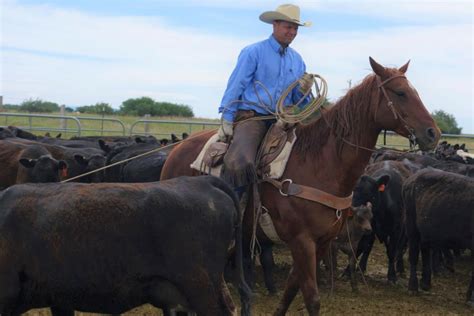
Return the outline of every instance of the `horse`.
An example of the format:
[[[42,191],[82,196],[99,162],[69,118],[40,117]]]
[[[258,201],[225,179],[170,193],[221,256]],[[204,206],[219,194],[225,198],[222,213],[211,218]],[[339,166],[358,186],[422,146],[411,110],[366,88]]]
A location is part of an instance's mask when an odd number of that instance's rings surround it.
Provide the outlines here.
[[[379,134],[384,129],[392,131],[417,143],[422,150],[434,149],[440,137],[440,131],[424,105],[418,93],[405,76],[410,61],[399,68],[385,68],[369,56],[370,63],[373,73],[368,75],[357,85],[352,88],[330,108],[322,112],[321,117],[308,123],[298,123],[295,128],[297,138],[282,177],[287,182],[319,189],[338,197],[350,197],[353,187],[368,163]],[[337,210],[320,203],[285,194],[270,183],[264,181],[257,184],[262,204],[268,210],[278,236],[289,247],[293,260],[293,264],[286,282],[284,292],[274,315],[284,315],[300,288],[309,315],[319,315],[320,305],[320,297],[316,279],[317,260],[325,254],[331,240],[336,237],[348,216],[346,210]],[[162,171],[161,180],[183,175],[199,175],[197,171],[191,169],[190,165],[215,131],[205,131],[191,136],[171,151]],[[254,212],[249,206],[245,212],[244,217],[253,217]]]

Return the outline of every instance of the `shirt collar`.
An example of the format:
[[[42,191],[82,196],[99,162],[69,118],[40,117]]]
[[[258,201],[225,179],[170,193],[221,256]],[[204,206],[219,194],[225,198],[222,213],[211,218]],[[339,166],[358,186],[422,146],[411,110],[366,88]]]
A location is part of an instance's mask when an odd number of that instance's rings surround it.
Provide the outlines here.
[[[280,54],[281,55],[287,54],[286,53],[289,47],[283,48],[274,37],[273,34],[269,37],[269,39],[270,45],[275,52]]]

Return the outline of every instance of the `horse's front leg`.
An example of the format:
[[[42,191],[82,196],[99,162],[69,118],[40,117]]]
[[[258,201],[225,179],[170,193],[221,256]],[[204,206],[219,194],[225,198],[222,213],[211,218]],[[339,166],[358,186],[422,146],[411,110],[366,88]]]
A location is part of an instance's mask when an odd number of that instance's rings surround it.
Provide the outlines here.
[[[277,309],[274,314],[274,316],[284,316],[286,313],[290,305],[297,293],[299,289],[297,274],[295,269],[294,262],[293,266],[290,271],[286,283],[283,296],[280,300],[279,305]]]
[[[309,316],[319,315],[320,305],[320,298],[317,286],[316,277],[316,243],[309,237],[300,237],[288,244],[292,254],[293,260],[293,267],[290,273],[285,290],[285,291],[275,315],[284,315],[294,298],[300,287],[306,307]]]

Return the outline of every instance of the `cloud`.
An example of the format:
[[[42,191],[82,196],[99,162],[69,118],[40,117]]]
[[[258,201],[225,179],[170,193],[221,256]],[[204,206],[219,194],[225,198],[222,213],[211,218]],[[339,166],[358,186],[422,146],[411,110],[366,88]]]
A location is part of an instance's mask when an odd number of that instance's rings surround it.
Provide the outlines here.
[[[253,34],[236,32],[230,36],[185,26],[169,26],[164,18],[133,16],[105,16],[90,12],[59,8],[47,5],[24,5],[8,0],[3,3],[2,64],[1,92],[6,103],[18,103],[27,98],[39,98],[69,105],[84,105],[104,101],[118,107],[125,99],[147,95],[158,100],[190,104],[197,116],[214,118],[218,116],[217,109],[228,78],[241,48],[260,39]],[[398,7],[384,1],[376,7],[372,1],[344,2],[300,2],[301,7],[318,12],[360,13],[369,16],[377,16],[408,21],[415,20],[417,16],[435,23],[422,24],[408,23],[363,31],[346,30],[335,32],[324,32],[315,28],[301,30],[293,46],[303,55],[309,70],[325,77],[329,84],[329,97],[334,100],[343,95],[348,87],[348,80],[355,84],[371,71],[367,56],[372,56],[383,65],[400,66],[411,59],[408,77],[419,92],[429,110],[443,109],[455,116],[466,132],[474,133],[473,108],[472,11],[465,9],[473,5],[463,1],[427,3],[423,1],[397,2]],[[264,10],[274,8],[278,3],[263,3],[254,1],[222,2],[203,0],[203,6],[231,6]],[[192,6],[192,1],[178,2],[181,7]]]

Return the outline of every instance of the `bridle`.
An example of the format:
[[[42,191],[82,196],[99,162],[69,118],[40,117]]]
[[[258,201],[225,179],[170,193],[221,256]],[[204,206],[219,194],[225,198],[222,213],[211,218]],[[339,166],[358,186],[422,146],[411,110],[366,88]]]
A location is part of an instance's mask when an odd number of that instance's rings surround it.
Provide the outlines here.
[[[382,82],[380,76],[377,75],[378,87],[382,92],[382,93],[387,101],[387,105],[388,107],[392,112],[396,121],[398,119],[404,124],[404,128],[408,131],[409,135],[408,137],[410,144],[411,148],[415,146],[416,144],[416,137],[414,133],[414,129],[410,127],[408,123],[406,121],[395,108],[393,102],[388,95],[384,86],[387,83],[397,78],[404,78],[406,79],[405,75],[397,75],[390,77]]]
[[[406,79],[405,75],[395,75],[383,81],[381,79],[377,74],[376,79],[378,83],[377,87],[382,91],[382,93],[387,101],[387,107],[391,110],[393,114],[395,119],[398,119],[402,121],[406,130],[407,130],[409,134],[408,138],[410,143],[410,150],[413,150],[416,145],[416,137],[414,133],[414,129],[410,127],[406,121],[395,108],[393,102],[388,95],[384,86],[387,83],[394,79],[399,78],[404,78]],[[342,137],[341,140],[345,143],[353,147],[366,150],[370,152],[376,152],[376,150],[355,144]],[[329,123],[326,119],[324,115],[321,116],[325,121],[327,126],[332,129],[331,125]]]

